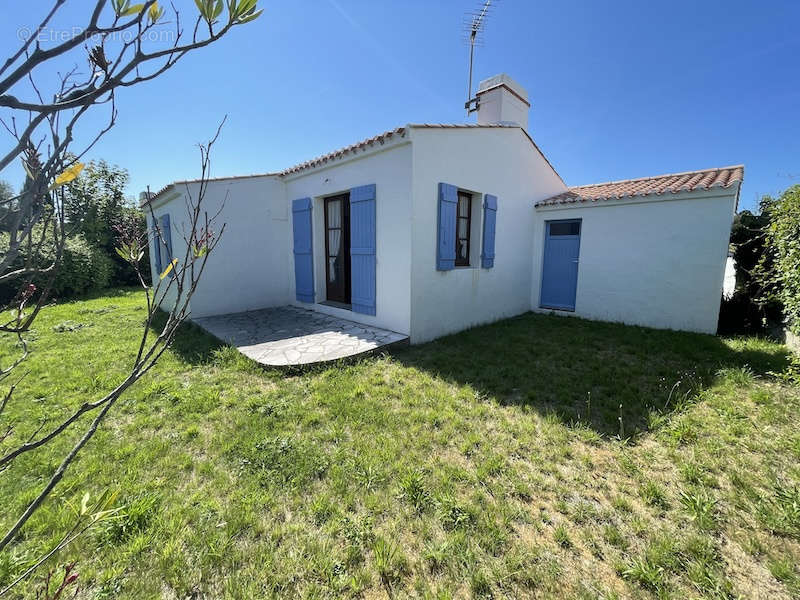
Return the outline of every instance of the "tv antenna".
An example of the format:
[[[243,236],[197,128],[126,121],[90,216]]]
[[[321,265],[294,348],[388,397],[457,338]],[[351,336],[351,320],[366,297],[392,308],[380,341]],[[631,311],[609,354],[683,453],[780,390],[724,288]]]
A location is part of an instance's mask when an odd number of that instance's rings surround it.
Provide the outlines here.
[[[493,0],[484,0],[482,4],[475,10],[466,13],[464,21],[464,26],[465,40],[469,45],[470,50],[469,57],[469,69],[467,101],[464,106],[467,111],[467,116],[478,109],[478,99],[472,97],[472,85],[473,67],[474,49],[476,45],[483,45],[483,33],[487,17],[488,17]]]

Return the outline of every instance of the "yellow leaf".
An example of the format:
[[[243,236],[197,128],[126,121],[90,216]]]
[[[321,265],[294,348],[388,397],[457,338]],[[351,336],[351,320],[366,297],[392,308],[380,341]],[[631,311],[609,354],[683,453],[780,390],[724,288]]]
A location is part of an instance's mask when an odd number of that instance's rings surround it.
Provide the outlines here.
[[[173,267],[177,265],[178,261],[177,259],[173,259],[168,265],[164,271],[161,274],[159,278],[162,280],[172,271]]]
[[[72,181],[77,177],[84,168],[84,163],[76,162],[65,170],[55,178],[55,182],[50,187],[50,191]]]
[[[163,10],[159,6],[157,1],[150,7],[148,15],[150,19],[153,23],[157,22],[163,14]]]

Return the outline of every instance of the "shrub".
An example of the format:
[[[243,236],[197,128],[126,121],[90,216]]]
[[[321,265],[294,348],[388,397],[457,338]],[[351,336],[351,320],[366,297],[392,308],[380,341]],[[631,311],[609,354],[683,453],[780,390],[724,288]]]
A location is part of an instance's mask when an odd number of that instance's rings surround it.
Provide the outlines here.
[[[114,262],[101,250],[90,246],[81,235],[68,237],[65,242],[62,259],[57,269],[51,292],[51,297],[72,297],[108,287],[114,270]],[[41,288],[45,285],[51,275],[45,273],[35,275],[28,279],[21,278],[3,283],[0,287],[0,300],[7,301],[13,298],[23,284],[29,281]],[[38,251],[32,249],[31,264],[40,268],[44,268],[50,265],[54,257],[54,250],[51,243],[46,241]],[[7,252],[9,245],[9,233],[3,232],[0,236],[0,251]],[[28,257],[24,249],[17,258],[12,268],[22,267]],[[39,239],[40,232],[34,234],[34,240]]]
[[[768,256],[764,258],[764,262],[771,261],[773,266],[762,275],[769,297],[777,300],[782,304],[785,319],[791,330],[800,335],[800,185],[795,185],[784,192],[778,201],[770,207],[770,223],[766,231],[766,248]]]
[[[758,276],[771,269],[771,261],[764,261],[766,230],[770,223],[771,208],[776,202],[771,196],[764,196],[759,203],[759,211],[756,215],[746,209],[735,215],[731,229],[730,242],[736,267],[736,287],[731,298],[722,298],[718,330],[720,334],[764,334],[768,323],[780,319],[780,308],[776,301],[766,301],[763,277]]]
[[[79,295],[108,287],[114,270],[114,264],[110,257],[101,250],[89,245],[83,237],[75,236],[66,240],[62,264],[57,274],[53,287],[53,295],[59,297],[66,297]]]

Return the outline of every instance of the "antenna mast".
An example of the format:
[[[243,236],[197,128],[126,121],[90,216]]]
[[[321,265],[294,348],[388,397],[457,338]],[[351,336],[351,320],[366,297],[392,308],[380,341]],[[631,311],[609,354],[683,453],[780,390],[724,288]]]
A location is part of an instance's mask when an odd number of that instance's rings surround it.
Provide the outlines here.
[[[464,25],[466,37],[465,40],[469,45],[470,50],[469,57],[469,65],[468,88],[467,101],[464,106],[467,111],[467,116],[478,109],[478,99],[472,97],[472,87],[473,65],[474,50],[475,46],[483,44],[483,35],[484,26],[493,0],[484,0],[477,10],[467,13],[464,21]]]

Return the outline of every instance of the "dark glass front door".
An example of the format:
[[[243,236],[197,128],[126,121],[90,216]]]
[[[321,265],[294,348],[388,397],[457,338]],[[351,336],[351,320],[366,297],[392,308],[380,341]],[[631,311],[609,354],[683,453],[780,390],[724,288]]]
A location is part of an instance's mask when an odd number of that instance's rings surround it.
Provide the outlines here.
[[[349,194],[344,194],[325,199],[325,216],[326,282],[326,294],[327,300],[348,304],[351,302],[350,249],[350,207]]]

